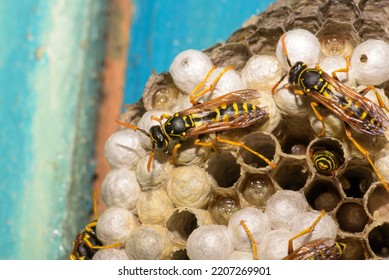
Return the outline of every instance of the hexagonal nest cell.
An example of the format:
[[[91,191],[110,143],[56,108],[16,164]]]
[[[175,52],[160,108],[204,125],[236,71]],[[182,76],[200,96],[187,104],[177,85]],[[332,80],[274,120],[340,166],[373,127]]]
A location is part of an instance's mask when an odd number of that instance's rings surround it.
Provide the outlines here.
[[[256,258],[250,240],[255,239],[260,251],[267,245],[261,242],[266,232],[283,231],[283,241],[273,242],[283,244],[283,259],[288,253],[286,244],[294,232],[293,220],[303,214],[313,212],[306,224],[313,223],[320,210],[327,212],[308,236],[313,235],[319,242],[308,247],[310,252],[319,251],[319,247],[325,244],[322,238],[331,238],[331,244],[342,244],[343,252],[339,255],[332,254],[327,258],[356,259],[387,259],[389,255],[389,172],[389,149],[384,131],[389,123],[387,111],[371,103],[376,102],[374,90],[362,90],[364,96],[352,98],[343,92],[359,93],[369,73],[359,78],[353,74],[361,71],[352,63],[348,71],[344,69],[361,45],[373,39],[382,41],[384,51],[389,52],[388,12],[379,5],[380,1],[332,1],[306,0],[300,1],[278,1],[266,11],[252,18],[240,29],[233,33],[227,41],[204,51],[186,50],[175,58],[168,72],[152,75],[146,85],[142,99],[146,113],[141,115],[122,114],[120,120],[131,125],[120,129],[137,130],[131,134],[132,142],[112,135],[116,142],[107,146],[107,157],[115,156],[120,163],[112,164],[112,169],[129,168],[135,177],[134,181],[111,180],[114,185],[126,185],[140,201],[125,209],[137,219],[136,227],[123,229],[122,250],[134,258],[127,240],[137,237],[134,230],[154,223],[163,234],[149,250],[161,243],[165,245],[158,256],[163,259],[184,259],[201,255],[192,248],[204,250],[203,258]],[[303,91],[300,78],[296,78],[290,68],[300,59],[315,73],[327,72],[329,84],[325,89],[317,77],[309,76],[313,93]],[[324,219],[330,219],[334,229],[329,236],[319,236],[320,225]],[[277,208],[272,205],[280,193],[299,195],[299,202],[282,200]],[[385,80],[374,83],[383,102],[388,102]],[[363,52],[365,64],[370,63],[375,54],[374,46]],[[145,222],[139,209],[140,202],[150,212]],[[109,223],[98,225],[96,234],[99,239],[99,228],[114,226]],[[337,65],[335,69],[325,66],[328,59]],[[150,193],[149,200],[141,200],[142,193]],[[247,212],[253,208],[258,213],[251,217]],[[118,191],[110,196],[125,197]],[[368,118],[368,126],[358,124]],[[293,31],[297,41],[291,44]],[[334,72],[341,82],[335,83]],[[286,48],[290,61],[285,60]],[[227,69],[228,65],[235,65],[235,69]],[[352,117],[357,119],[357,124],[350,121]],[[196,97],[192,105],[190,96]],[[371,79],[378,79],[376,72]],[[204,228],[204,235],[197,234]],[[315,66],[322,65],[320,71]]]

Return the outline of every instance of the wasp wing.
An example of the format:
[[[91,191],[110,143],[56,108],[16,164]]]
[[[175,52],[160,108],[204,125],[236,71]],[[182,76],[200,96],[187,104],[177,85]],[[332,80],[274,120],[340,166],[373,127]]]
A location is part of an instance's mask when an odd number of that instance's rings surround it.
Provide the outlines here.
[[[338,248],[333,241],[328,238],[324,238],[315,240],[309,242],[295,250],[283,259],[286,260],[332,260],[339,259],[341,255],[341,251]]]
[[[358,104],[359,108],[366,112],[379,123],[386,125],[389,121],[388,117],[384,111],[375,103],[343,84],[326,73],[322,73],[323,78],[331,84],[335,90],[334,94],[334,98],[341,98],[352,101],[353,105]],[[377,127],[377,125],[366,120],[359,118],[349,110],[342,108],[339,103],[318,93],[311,93],[310,95],[320,103],[325,106],[353,128],[354,130],[366,133],[372,135],[382,135],[384,132],[382,127]]]
[[[235,117],[230,117],[229,121],[222,121],[222,120],[214,122],[210,121],[202,124],[193,128],[188,129],[186,133],[188,137],[194,137],[203,134],[216,132],[228,130],[238,128],[244,128],[249,126],[260,120],[265,119],[268,115],[265,110],[259,109],[259,110],[240,115]]]
[[[254,99],[259,98],[258,91],[253,89],[244,89],[242,90],[234,91],[205,102],[201,103],[189,108],[177,113],[182,116],[184,115],[201,113],[201,112],[218,107],[223,104],[229,105],[228,104],[244,102],[245,101]]]

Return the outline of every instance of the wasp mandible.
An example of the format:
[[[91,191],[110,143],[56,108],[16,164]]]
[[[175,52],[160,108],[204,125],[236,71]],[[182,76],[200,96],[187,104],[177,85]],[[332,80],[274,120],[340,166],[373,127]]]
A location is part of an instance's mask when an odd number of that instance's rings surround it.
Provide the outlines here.
[[[281,38],[283,51],[290,69],[271,90],[274,95],[277,88],[285,76],[289,74],[288,85],[283,87],[292,89],[295,94],[303,95],[307,95],[316,100],[310,104],[315,115],[322,124],[322,129],[318,136],[321,137],[325,135],[325,124],[323,118],[317,109],[319,104],[324,106],[345,122],[345,132],[347,137],[355,146],[367,159],[379,179],[389,192],[389,185],[384,179],[374,164],[367,150],[360,145],[351,135],[350,127],[358,132],[374,136],[384,136],[389,124],[389,118],[383,108],[388,111],[375,87],[371,85],[358,93],[349,87],[340,82],[336,73],[349,71],[350,57],[346,59],[346,67],[332,72],[332,76],[324,72],[317,63],[315,68],[309,68],[304,62],[298,61],[292,67],[287,51],[284,34]],[[362,95],[371,90],[375,91],[379,105],[378,105]]]
[[[260,158],[273,168],[277,165],[261,154],[255,151],[241,142],[221,138],[220,132],[238,128],[244,128],[269,117],[268,113],[263,109],[247,101],[258,98],[258,91],[251,89],[245,89],[231,92],[202,103],[195,101],[202,95],[214,89],[215,85],[223,73],[232,67],[227,67],[218,76],[208,88],[198,91],[204,85],[204,81],[209,77],[210,73],[215,68],[212,68],[205,78],[194,90],[190,95],[190,100],[194,106],[179,112],[175,113],[171,116],[167,114],[163,114],[159,117],[153,116],[152,119],[159,121],[159,125],[152,126],[148,132],[136,126],[117,120],[117,123],[132,129],[137,130],[149,137],[153,147],[149,159],[147,167],[150,172],[151,163],[156,149],[161,150],[167,150],[171,141],[176,140],[180,141],[195,138],[194,144],[201,146],[209,146],[214,147],[214,143],[210,142],[201,142],[198,136],[210,133],[216,133],[216,142],[237,146],[247,150]],[[182,143],[178,142],[174,147],[172,151],[172,161],[174,162],[175,155]],[[167,119],[163,124],[163,119]]]
[[[123,246],[123,244],[119,243],[112,244],[108,245],[103,245],[97,237],[96,230],[97,221],[98,217],[97,212],[97,194],[94,190],[93,203],[93,208],[94,212],[95,220],[87,224],[83,230],[78,234],[73,242],[73,247],[71,252],[69,256],[70,260],[92,260],[93,257],[98,250],[102,249],[115,248]]]

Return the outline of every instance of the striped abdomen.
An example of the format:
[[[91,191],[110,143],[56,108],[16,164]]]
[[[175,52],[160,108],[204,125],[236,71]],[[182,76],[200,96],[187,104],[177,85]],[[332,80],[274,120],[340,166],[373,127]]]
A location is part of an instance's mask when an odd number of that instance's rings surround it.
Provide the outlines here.
[[[319,173],[324,174],[330,174],[334,172],[339,169],[339,168],[343,162],[340,162],[340,156],[339,156],[334,152],[333,152],[326,150],[319,150],[312,153],[311,158],[312,161],[314,166]]]
[[[196,125],[201,125],[206,123],[223,122],[227,123],[239,117],[240,119],[243,115],[243,119],[257,119],[262,117],[266,115],[266,112],[259,107],[249,103],[244,102],[240,103],[235,103],[222,105],[218,107],[208,111],[200,115],[195,114],[191,116]]]

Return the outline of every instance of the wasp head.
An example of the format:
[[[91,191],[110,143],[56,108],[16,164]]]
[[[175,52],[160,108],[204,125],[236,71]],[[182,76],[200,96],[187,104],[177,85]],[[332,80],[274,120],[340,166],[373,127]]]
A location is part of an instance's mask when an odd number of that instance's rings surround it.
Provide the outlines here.
[[[299,78],[300,74],[303,70],[307,68],[307,65],[304,63],[300,61],[297,61],[290,70],[289,73],[289,83],[295,86],[299,85]]]
[[[149,133],[152,142],[156,147],[157,149],[162,150],[166,149],[168,147],[169,143],[169,141],[165,134],[159,125],[155,125],[150,128],[150,135]]]

